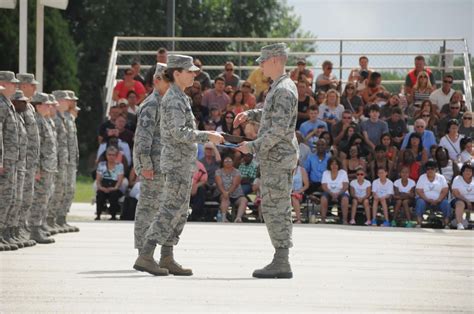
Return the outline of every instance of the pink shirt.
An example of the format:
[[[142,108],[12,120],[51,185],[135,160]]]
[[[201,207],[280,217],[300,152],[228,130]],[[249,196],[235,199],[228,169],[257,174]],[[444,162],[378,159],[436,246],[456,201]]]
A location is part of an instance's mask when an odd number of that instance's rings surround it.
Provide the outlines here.
[[[198,169],[194,172],[192,180],[193,180],[193,185],[195,185],[200,182],[206,182],[208,179],[208,175],[206,169],[202,163],[198,161],[196,161],[196,165]]]
[[[127,93],[132,90],[136,92],[139,97],[144,95],[147,93],[146,92],[145,88],[141,82],[134,80],[134,86],[130,88],[125,86],[125,82],[121,81],[115,86],[114,91],[118,91],[118,95],[119,99],[122,98],[127,98]]]

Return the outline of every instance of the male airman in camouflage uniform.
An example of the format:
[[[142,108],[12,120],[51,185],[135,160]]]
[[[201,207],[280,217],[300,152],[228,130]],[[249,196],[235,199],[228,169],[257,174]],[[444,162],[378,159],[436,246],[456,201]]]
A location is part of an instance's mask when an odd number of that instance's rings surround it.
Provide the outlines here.
[[[192,175],[195,165],[197,150],[197,143],[211,141],[215,143],[223,143],[223,138],[220,134],[206,131],[197,131],[195,121],[188,96],[184,93],[184,89],[192,85],[196,71],[200,69],[193,65],[192,57],[179,55],[169,55],[165,77],[172,82],[168,90],[162,100],[160,124],[161,141],[162,147],[160,159],[160,167],[164,177],[164,185],[159,197],[160,201],[158,213],[151,224],[146,236],[146,241],[134,266],[135,269],[148,272],[154,275],[165,275],[169,273],[175,275],[192,275],[192,270],[182,268],[173,258],[173,246],[177,244],[187,218],[191,191]],[[157,243],[161,245],[161,258],[158,265],[153,259],[153,255]]]
[[[262,68],[264,75],[271,78],[273,82],[267,95],[263,109],[250,110],[238,115],[235,120],[235,126],[246,120],[261,122],[257,139],[251,142],[244,142],[239,149],[243,153],[256,153],[260,163],[261,178],[262,212],[272,243],[276,251],[272,263],[261,269],[254,271],[253,276],[259,278],[292,278],[292,273],[288,258],[289,250],[292,246],[292,232],[291,209],[292,171],[297,165],[299,151],[295,133],[295,129],[297,117],[297,90],[295,85],[285,72],[285,65],[288,54],[288,49],[284,42],[263,47],[261,51],[261,55],[257,60]]]
[[[20,218],[20,232],[23,239],[30,239],[30,233],[26,223],[27,219],[29,216],[33,200],[35,177],[39,160],[39,152],[40,140],[38,128],[36,120],[36,115],[35,108],[31,105],[30,100],[36,91],[36,86],[38,83],[35,79],[33,74],[27,73],[18,73],[17,78],[19,81],[19,88],[29,100],[25,111],[21,113],[24,120],[28,138],[28,142],[26,160],[26,169],[24,182],[23,197],[21,205]]]
[[[68,95],[69,101],[68,99],[69,106],[68,110],[64,113],[65,122],[68,138],[67,137],[68,149],[68,161],[66,167],[67,171],[66,180],[66,188],[64,200],[59,212],[57,214],[57,218],[56,222],[61,226],[66,228],[70,231],[75,232],[80,232],[79,228],[68,224],[66,218],[72,204],[74,197],[76,186],[76,179],[77,169],[79,162],[79,150],[76,125],[75,120],[77,116],[77,112],[81,109],[77,105],[78,99],[73,91],[65,90],[64,92]]]
[[[16,164],[18,160],[19,152],[18,125],[14,107],[9,98],[15,93],[17,81],[13,72],[5,71],[0,71],[0,84],[3,88],[0,92],[0,250],[15,250],[19,248],[15,241],[10,236],[10,230],[7,224],[8,213],[15,206],[16,188]]]
[[[133,162],[136,173],[140,176],[140,196],[136,208],[134,236],[135,234],[135,248],[140,251],[143,245],[145,234],[149,227],[151,222],[158,211],[158,197],[163,185],[163,178],[161,174],[160,163],[161,144],[160,123],[161,99],[168,89],[169,83],[161,77],[166,68],[166,64],[161,63],[157,63],[154,78],[154,90],[143,102],[140,106],[137,114],[138,118],[135,134],[133,154]]]
[[[54,176],[57,171],[57,148],[56,137],[53,125],[49,120],[50,108],[48,95],[44,93],[35,93],[31,100],[36,110],[36,119],[40,136],[40,150],[39,163],[35,179],[34,194],[34,199],[29,220],[29,224],[31,229],[31,233],[30,237],[37,242],[45,244],[53,243],[55,239],[47,237],[41,230],[41,227],[45,222],[47,215],[54,182]]]
[[[26,158],[28,143],[28,138],[24,120],[20,113],[24,112],[27,108],[27,104],[28,98],[24,96],[23,92],[21,90],[17,90],[11,99],[16,111],[16,115],[18,127],[19,141],[19,157],[16,165],[17,175],[16,194],[15,205],[10,210],[7,223],[10,229],[10,235],[19,247],[25,247],[32,246],[37,243],[33,240],[25,239],[20,233],[19,228],[19,224],[23,195],[24,180],[26,171]]]

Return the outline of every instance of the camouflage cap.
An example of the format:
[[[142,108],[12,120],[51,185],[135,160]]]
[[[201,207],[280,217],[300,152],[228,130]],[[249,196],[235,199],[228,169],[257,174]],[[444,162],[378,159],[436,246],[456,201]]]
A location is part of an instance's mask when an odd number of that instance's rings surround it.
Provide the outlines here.
[[[52,94],[47,94],[48,96],[48,101],[46,102],[47,104],[58,105],[58,103],[54,95]]]
[[[65,90],[66,93],[68,94],[69,98],[76,101],[79,100],[78,96],[77,98],[74,91],[69,90]]]
[[[19,80],[16,79],[15,76],[14,72],[8,71],[0,71],[0,81],[14,83],[19,83]]]
[[[156,69],[154,75],[156,77],[161,77],[164,72],[167,68],[167,64],[161,63],[156,63]]]
[[[11,96],[11,100],[14,101],[28,101],[28,99],[24,94],[22,90],[16,90],[14,95]]]
[[[261,48],[261,53],[260,57],[256,59],[256,63],[260,63],[269,59],[273,57],[284,56],[288,56],[289,50],[289,49],[285,43],[276,43],[274,44],[268,45]]]
[[[16,77],[19,81],[19,83],[33,84],[36,85],[40,83],[35,79],[35,78],[34,74],[28,73],[18,73],[17,72]]]
[[[32,102],[30,103],[48,103],[49,100],[48,95],[49,94],[44,93],[36,92],[32,97],[30,101]]]
[[[63,100],[61,99],[68,100],[72,100],[69,96],[67,92],[68,91],[62,90],[56,90],[52,92],[52,93],[56,99],[57,100]]]
[[[167,64],[168,68],[181,68],[188,71],[200,71],[200,69],[194,65],[193,60],[193,58],[189,56],[173,54],[168,56],[168,62]]]

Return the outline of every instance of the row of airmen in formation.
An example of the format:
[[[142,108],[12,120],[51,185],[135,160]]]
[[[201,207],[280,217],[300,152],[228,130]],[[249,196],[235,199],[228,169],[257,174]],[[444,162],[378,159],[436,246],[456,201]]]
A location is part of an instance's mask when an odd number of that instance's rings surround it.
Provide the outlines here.
[[[78,228],[68,224],[66,218],[73,201],[79,153],[75,120],[78,112],[77,98],[72,90],[57,90],[49,94],[36,92],[37,83],[33,74],[23,73],[15,74],[9,71],[0,71],[0,243],[0,251],[14,250],[40,243],[44,244],[53,243],[54,239],[50,236],[59,232],[78,232]]]

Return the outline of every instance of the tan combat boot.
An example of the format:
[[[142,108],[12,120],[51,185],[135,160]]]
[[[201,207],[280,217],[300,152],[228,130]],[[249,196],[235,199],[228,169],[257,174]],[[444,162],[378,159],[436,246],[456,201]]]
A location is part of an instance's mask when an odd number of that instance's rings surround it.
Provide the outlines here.
[[[168,270],[160,267],[156,262],[153,257],[154,251],[156,245],[149,242],[147,242],[144,246],[134,264],[133,267],[136,270],[146,272],[156,276],[165,276],[169,275]]]
[[[192,270],[184,268],[174,260],[173,253],[173,246],[162,246],[161,251],[161,257],[159,262],[159,266],[168,270],[170,274],[172,274],[176,276],[192,276],[193,274]]]
[[[253,273],[253,277],[258,278],[292,278],[293,276],[291,268],[288,257],[289,257],[289,249],[285,249],[279,248],[281,249],[276,249],[272,262],[268,265],[261,269],[255,270]]]

